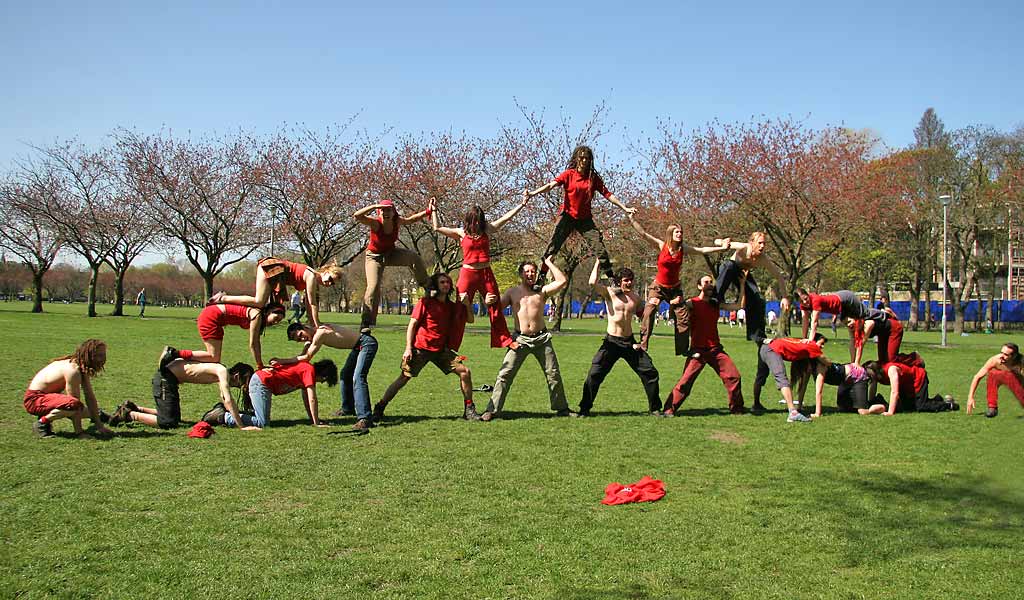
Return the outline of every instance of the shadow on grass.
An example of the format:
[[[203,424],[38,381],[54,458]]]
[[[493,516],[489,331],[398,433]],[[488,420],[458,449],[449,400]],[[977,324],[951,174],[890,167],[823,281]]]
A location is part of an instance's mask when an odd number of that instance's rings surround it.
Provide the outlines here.
[[[1024,529],[1024,498],[1015,498],[997,489],[995,483],[987,477],[961,474],[929,479],[887,472],[867,472],[860,478],[833,479],[834,485],[820,487],[820,504],[829,514],[838,534],[847,541],[848,550],[844,563],[849,566],[886,561],[939,551],[1000,550],[1017,554]],[[838,493],[843,486],[853,493]]]

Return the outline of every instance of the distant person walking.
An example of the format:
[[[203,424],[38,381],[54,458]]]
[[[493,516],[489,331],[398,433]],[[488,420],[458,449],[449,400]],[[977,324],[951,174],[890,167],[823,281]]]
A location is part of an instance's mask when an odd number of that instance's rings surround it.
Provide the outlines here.
[[[146,299],[145,288],[143,287],[139,292],[136,299],[136,303],[140,308],[139,318],[144,318],[144,314],[146,305]]]
[[[299,323],[304,313],[304,309],[301,292],[299,290],[295,290],[291,297],[291,307],[293,311],[293,314],[289,321],[295,323]]]

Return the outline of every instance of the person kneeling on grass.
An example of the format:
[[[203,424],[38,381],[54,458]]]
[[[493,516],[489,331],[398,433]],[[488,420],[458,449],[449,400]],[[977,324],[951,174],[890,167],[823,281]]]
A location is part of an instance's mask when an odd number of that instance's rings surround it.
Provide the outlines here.
[[[269,423],[271,416],[271,401],[273,396],[287,394],[298,389],[302,390],[304,406],[313,426],[318,427],[329,427],[319,420],[316,383],[326,383],[330,388],[337,384],[337,369],[333,361],[326,359],[313,364],[305,361],[257,370],[249,380],[249,396],[253,414],[246,413],[240,414],[241,424],[245,427],[263,428]],[[213,425],[237,425],[236,416],[227,411],[222,403],[218,403],[204,415],[202,420]]]
[[[391,384],[373,410],[373,422],[380,423],[387,405],[412,378],[417,376],[427,363],[433,363],[446,375],[454,372],[459,378],[464,401],[463,419],[475,421],[480,419],[473,402],[471,374],[456,351],[461,343],[466,323],[472,323],[474,318],[466,303],[471,301],[468,294],[462,303],[451,301],[452,281],[446,273],[437,273],[431,277],[427,289],[428,295],[420,299],[412,313],[407,330],[406,345],[402,358],[401,373]]]
[[[880,414],[891,416],[898,412],[939,412],[960,410],[950,394],[944,399],[941,395],[929,396],[929,382],[925,368],[916,364],[908,364],[914,361],[901,362],[897,360],[880,366],[877,361],[870,361],[864,364],[865,369],[870,370],[875,376],[870,385],[869,397],[875,398],[877,383],[891,386],[888,409]],[[896,357],[901,360],[904,354]]]
[[[152,380],[153,397],[156,408],[140,407],[133,402],[127,401],[117,408],[110,421],[111,425],[133,422],[162,429],[175,428],[181,424],[181,410],[179,392],[179,383],[204,384],[218,384],[221,400],[218,404],[231,414],[235,423],[243,430],[258,430],[258,427],[242,427],[238,405],[232,400],[231,388],[239,388],[241,392],[241,404],[245,406],[249,405],[247,384],[254,372],[253,366],[243,363],[237,363],[229,369],[219,363],[194,362],[177,359],[155,373]]]
[[[869,382],[874,378],[874,372],[856,363],[831,363],[824,355],[815,360],[804,360],[793,362],[791,369],[791,377],[797,384],[797,397],[802,405],[807,383],[813,374],[815,378],[815,411],[810,417],[815,418],[821,417],[824,385],[828,384],[837,387],[836,405],[840,412],[856,412],[861,415],[880,414],[886,410],[885,404],[874,402],[868,395]]]
[[[297,323],[288,326],[287,335],[289,340],[304,343],[303,352],[294,358],[283,359],[271,358],[271,366],[292,364],[303,360],[308,361],[324,346],[342,349],[351,349],[341,373],[341,408],[333,416],[346,416],[355,413],[358,418],[352,429],[364,431],[372,426],[370,399],[367,377],[378,349],[378,343],[375,337],[366,332],[362,332],[327,323],[323,323],[317,328]]]
[[[760,401],[761,391],[770,373],[774,377],[777,387],[782,394],[789,412],[787,422],[810,422],[809,418],[799,412],[794,405],[792,388],[783,361],[816,360],[823,356],[822,347],[828,339],[817,332],[813,340],[786,338],[766,339],[764,344],[760,346],[758,369],[753,387],[754,401],[753,410],[765,411]]]
[[[33,377],[24,396],[24,407],[28,413],[39,418],[33,423],[33,431],[40,437],[50,437],[54,435],[51,422],[63,418],[71,418],[76,434],[81,438],[87,437],[82,427],[82,420],[86,407],[79,398],[84,393],[90,417],[98,434],[107,435],[113,433],[100,421],[100,411],[91,384],[91,378],[97,375],[104,367],[106,359],[106,345],[102,340],[90,339],[84,342],[71,354],[54,359]]]

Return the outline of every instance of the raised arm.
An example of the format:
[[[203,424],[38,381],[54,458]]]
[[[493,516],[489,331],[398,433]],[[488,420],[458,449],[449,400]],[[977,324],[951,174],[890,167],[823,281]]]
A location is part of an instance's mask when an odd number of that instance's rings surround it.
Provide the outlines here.
[[[720,244],[713,246],[699,247],[695,247],[683,244],[683,249],[686,254],[701,254],[703,255],[727,251],[731,249],[732,241],[728,238],[720,240],[715,240]]]
[[[986,361],[984,365],[973,377],[969,391],[968,401],[966,409],[967,414],[972,414],[975,404],[975,396],[977,388],[982,378],[984,378],[989,372],[989,371],[997,365],[999,357],[995,356]]]
[[[417,222],[427,217],[432,215],[433,211],[428,202],[428,206],[423,210],[406,217],[398,217],[398,221],[402,224],[408,224]]]
[[[731,238],[717,238],[714,240],[714,244],[719,245],[725,245],[730,250],[747,250],[749,247],[749,243],[732,241]]]
[[[528,199],[536,195],[545,193],[556,187],[561,184],[556,180],[552,180],[547,183],[534,190],[525,190],[524,193]]]
[[[547,257],[543,262],[547,265],[552,276],[552,281],[542,288],[542,294],[546,297],[554,294],[559,291],[567,285],[567,276],[557,266],[551,258]]]
[[[628,218],[631,225],[647,242],[660,252],[664,242],[647,232],[638,221],[637,222],[631,213]]]
[[[589,279],[589,284],[594,287],[597,292],[606,300],[610,302],[610,297],[607,288],[599,281],[599,272],[600,262],[596,260]]]
[[[457,240],[461,240],[464,234],[463,228],[450,228],[441,226],[439,222],[439,217],[436,208],[436,198],[432,197],[427,205],[430,212],[431,223],[433,230],[438,232],[450,238]]]
[[[372,228],[379,225],[379,221],[368,216],[372,211],[384,207],[384,205],[378,204],[374,204],[360,209],[353,213],[353,218],[358,222],[371,227]]]
[[[489,224],[491,228],[496,231],[502,227],[525,207],[529,200],[529,196],[524,192],[523,198],[519,204],[518,204],[509,211]]]
[[[632,207],[629,207],[619,200],[616,195],[611,193],[604,195],[609,202],[623,210],[626,214],[631,216],[636,213],[637,209]]]

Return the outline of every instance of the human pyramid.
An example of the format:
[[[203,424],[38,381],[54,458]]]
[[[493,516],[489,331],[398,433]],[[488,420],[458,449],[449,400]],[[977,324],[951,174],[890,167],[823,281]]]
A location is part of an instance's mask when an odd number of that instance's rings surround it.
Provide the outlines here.
[[[300,390],[312,426],[327,426],[320,421],[316,383],[338,384],[339,372],[333,360],[311,361],[323,346],[351,351],[340,374],[342,407],[335,415],[356,415],[355,430],[365,431],[380,421],[399,391],[429,363],[460,378],[465,420],[488,421],[500,417],[514,380],[526,358],[534,355],[545,374],[552,411],[558,416],[589,417],[604,378],[621,358],[633,369],[643,384],[650,414],[675,417],[704,367],[709,364],[724,383],[730,413],[745,413],[740,372],[722,346],[717,329],[720,311],[746,309],[747,339],[755,345],[758,360],[752,411],[762,411],[761,390],[771,374],[788,407],[788,422],[810,422],[799,409],[810,379],[815,381],[815,408],[810,417],[821,416],[824,384],[836,386],[839,410],[867,415],[959,410],[951,396],[930,395],[925,363],[917,353],[900,354],[903,328],[893,311],[867,308],[850,290],[821,295],[801,288],[796,291],[804,317],[802,338],[769,338],[766,334],[765,301],[751,270],[764,267],[777,279],[781,310],[789,310],[786,278],[767,257],[765,233],[754,232],[745,243],[721,238],[707,247],[685,245],[679,225],[669,225],[663,240],[647,232],[634,218],[635,208],[628,207],[609,191],[593,166],[593,150],[581,145],[573,151],[567,169],[542,187],[524,191],[521,204],[489,223],[479,205],[467,212],[462,227],[441,226],[433,197],[425,210],[403,218],[389,199],[356,211],[352,217],[370,229],[365,257],[366,287],[359,330],[322,322],[318,310],[320,286],[332,286],[342,275],[336,264],[317,269],[269,256],[256,264],[255,296],[214,295],[198,316],[197,325],[205,350],[164,348],[152,381],[155,409],[124,402],[109,417],[100,410],[89,380],[104,368],[107,347],[98,339],[85,340],[72,354],[55,359],[33,377],[25,394],[24,408],[37,418],[32,427],[39,436],[52,436],[52,421],[68,417],[81,437],[86,411],[100,434],[111,433],[106,426],[134,422],[162,429],[181,425],[179,384],[218,384],[221,400],[201,418],[204,423],[257,431],[271,423],[272,397]],[[544,323],[545,300],[568,284],[566,276],[552,260],[573,232],[579,233],[597,257],[589,281],[607,305],[607,331],[586,376],[578,411],[570,410],[551,334]],[[379,345],[371,330],[375,326],[383,271],[388,266],[408,266],[426,292],[414,308],[407,328],[400,372],[372,409],[367,378]],[[517,267],[521,283],[501,293],[490,265],[490,238],[535,196],[562,186],[564,201],[550,241],[539,263],[526,260]],[[615,271],[590,209],[596,192],[626,213],[633,228],[657,251],[657,274],[647,288],[646,301],[634,291],[635,275],[628,267]],[[479,414],[473,401],[471,372],[458,352],[476,295],[482,294],[490,316],[490,347],[506,349],[488,404]],[[419,254],[396,246],[400,227],[429,217],[434,230],[461,243],[464,262],[456,284],[445,272],[428,275]],[[972,413],[978,382],[988,376],[987,416],[996,416],[999,387],[1008,386],[1024,406],[1024,362],[1016,344],[1008,343],[983,365],[972,380],[966,412]],[[686,357],[682,376],[662,402],[658,373],[648,352],[655,316],[662,302],[668,302],[674,323],[674,354]],[[288,325],[287,339],[304,344],[298,356],[263,361],[260,340],[263,330],[284,320],[289,287],[302,292],[310,323]],[[827,339],[816,330],[822,312],[838,316],[851,330],[850,363],[832,363],[822,352]],[[733,255],[722,263],[716,277],[700,276],[694,297],[684,293],[680,275],[682,261],[687,255],[732,251]],[[249,348],[256,367],[240,362],[228,369],[220,363],[225,326],[231,325],[249,330]],[[864,340],[878,335],[878,359],[861,363]],[[516,331],[509,332],[502,309],[511,307]],[[875,392],[878,383],[890,386],[888,400]],[[232,400],[231,387],[241,388],[241,407]],[[640,317],[639,342],[633,332],[633,317]],[[726,300],[735,288],[736,301]]]

